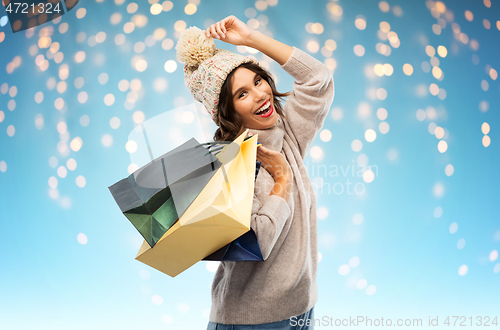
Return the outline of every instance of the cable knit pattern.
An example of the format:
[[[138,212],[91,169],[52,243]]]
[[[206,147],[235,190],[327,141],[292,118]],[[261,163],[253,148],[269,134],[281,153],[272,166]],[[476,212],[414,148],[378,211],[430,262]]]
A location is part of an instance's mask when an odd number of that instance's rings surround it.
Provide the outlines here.
[[[334,87],[332,74],[325,65],[299,49],[294,48],[291,58],[281,67],[295,79],[292,95],[289,96],[284,106],[286,119],[279,119],[275,126],[265,130],[250,130],[253,134],[258,133],[258,140],[266,147],[282,153],[290,166],[293,174],[293,194],[288,204],[281,196],[269,195],[275,183],[272,176],[262,167],[256,180],[251,222],[251,227],[256,232],[265,262],[221,262],[214,277],[212,288],[212,306],[209,321],[226,324],[257,324],[281,321],[304,313],[313,307],[317,301],[318,291],[316,282],[318,258],[316,202],[312,185],[303,161],[315,137],[322,127],[334,98]]]

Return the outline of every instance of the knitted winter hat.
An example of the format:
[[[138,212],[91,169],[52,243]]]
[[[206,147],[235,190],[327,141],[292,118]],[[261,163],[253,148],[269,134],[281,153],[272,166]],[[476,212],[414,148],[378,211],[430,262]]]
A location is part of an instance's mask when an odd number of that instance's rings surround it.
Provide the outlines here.
[[[190,27],[181,35],[175,48],[177,51],[177,58],[179,62],[184,63],[184,78],[186,86],[190,89],[191,93],[196,100],[203,103],[213,121],[217,124],[217,109],[221,88],[228,74],[235,68],[244,63],[252,62],[258,64],[253,58],[240,55],[224,49],[216,49],[215,44],[212,38],[207,38],[204,31],[196,27]]]

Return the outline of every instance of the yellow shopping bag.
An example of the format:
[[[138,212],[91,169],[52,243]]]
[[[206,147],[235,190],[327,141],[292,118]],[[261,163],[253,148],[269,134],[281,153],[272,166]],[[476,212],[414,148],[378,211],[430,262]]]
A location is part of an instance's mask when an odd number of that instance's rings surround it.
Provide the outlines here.
[[[137,255],[136,259],[162,272],[174,277],[201,260],[250,230],[251,212],[253,199],[256,162],[257,134],[244,141],[248,129],[221,151],[217,156],[223,165],[216,172],[205,187],[174,225],[161,237],[152,249],[145,240]]]

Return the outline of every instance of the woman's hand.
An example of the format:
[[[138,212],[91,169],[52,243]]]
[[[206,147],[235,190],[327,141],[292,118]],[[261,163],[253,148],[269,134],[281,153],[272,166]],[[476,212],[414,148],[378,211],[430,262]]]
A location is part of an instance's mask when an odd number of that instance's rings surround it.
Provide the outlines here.
[[[266,170],[275,180],[275,184],[270,194],[271,195],[278,195],[285,199],[288,203],[291,195],[292,183],[292,173],[290,167],[281,153],[271,150],[260,145],[257,149],[257,160],[262,162],[262,165]]]
[[[234,45],[242,45],[246,46],[253,32],[246,24],[237,18],[235,16],[231,15],[216,23],[211,25],[205,32],[206,36],[209,37],[215,38]]]

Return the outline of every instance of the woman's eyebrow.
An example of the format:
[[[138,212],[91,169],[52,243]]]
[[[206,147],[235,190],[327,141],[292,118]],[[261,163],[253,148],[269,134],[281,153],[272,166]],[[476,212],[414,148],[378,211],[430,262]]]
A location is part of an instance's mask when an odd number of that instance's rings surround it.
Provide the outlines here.
[[[237,89],[233,95],[233,98],[236,97],[237,94],[240,94],[238,93],[246,87],[239,87],[241,88]],[[256,73],[254,77],[254,80],[260,75]]]

